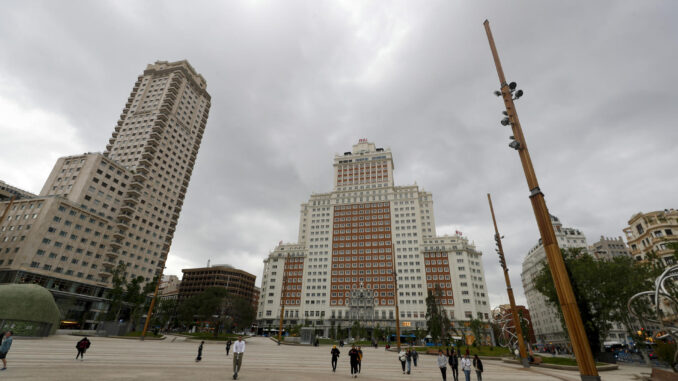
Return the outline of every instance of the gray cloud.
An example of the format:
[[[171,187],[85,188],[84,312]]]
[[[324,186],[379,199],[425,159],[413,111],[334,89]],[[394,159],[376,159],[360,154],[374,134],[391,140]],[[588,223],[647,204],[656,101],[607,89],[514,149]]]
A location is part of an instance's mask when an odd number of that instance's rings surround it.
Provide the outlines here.
[[[5,1],[0,18],[0,109],[21,110],[0,121],[0,178],[37,193],[56,156],[103,149],[137,75],[152,61],[186,59],[206,78],[214,102],[168,263],[170,272],[207,263],[233,263],[261,277],[262,260],[279,240],[296,241],[299,206],[311,193],[331,190],[332,155],[346,150],[362,136],[394,151],[397,184],[416,183],[433,193],[439,232],[463,231],[481,248],[493,306],[507,300],[494,252],[486,192],[492,193],[519,302],[524,302],[519,274],[523,257],[539,238],[518,156],[507,147],[509,131],[499,125],[502,103],[491,94],[498,82],[481,22],[489,17],[508,78],[523,86],[527,96],[517,104],[539,178],[551,211],[567,225],[582,229],[592,243],[599,235],[618,236],[633,212],[675,207],[677,136],[672,110],[678,105],[676,63],[677,28],[672,19],[678,9],[673,2],[476,2],[472,3],[410,2],[194,2],[127,1],[91,2]],[[40,133],[40,144],[28,144],[25,136]]]

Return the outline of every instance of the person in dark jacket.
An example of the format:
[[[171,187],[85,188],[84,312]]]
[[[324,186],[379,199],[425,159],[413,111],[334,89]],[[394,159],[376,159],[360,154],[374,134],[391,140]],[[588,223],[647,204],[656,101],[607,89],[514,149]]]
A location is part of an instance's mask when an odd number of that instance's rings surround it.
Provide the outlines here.
[[[336,372],[337,361],[340,354],[340,352],[336,345],[333,345],[333,347],[330,353],[331,353],[331,359],[332,371],[335,372]]]
[[[203,349],[204,341],[201,341],[200,345],[198,349],[198,354],[195,361],[197,362],[201,361],[202,357],[202,353]]]
[[[76,343],[76,348],[78,352],[75,359],[77,360],[79,356],[82,362],[84,359],[84,354],[89,347],[90,347],[91,343],[87,338],[88,337],[85,337]]]
[[[478,355],[474,355],[473,361],[473,365],[475,369],[477,377],[477,381],[482,381],[483,364]]]
[[[415,367],[417,367],[418,353],[416,350],[412,350],[412,358],[414,366]]]
[[[454,349],[448,349],[447,354],[448,358],[448,362],[450,366],[454,381],[458,381],[459,380],[458,371],[458,367],[459,363],[457,354]]]
[[[226,344],[226,353],[228,357],[229,353],[232,343],[233,342],[229,339]]]
[[[353,345],[351,350],[348,353],[348,354],[350,358],[351,374],[353,378],[357,378],[358,371],[359,355],[360,355],[358,351],[355,347],[355,345]]]

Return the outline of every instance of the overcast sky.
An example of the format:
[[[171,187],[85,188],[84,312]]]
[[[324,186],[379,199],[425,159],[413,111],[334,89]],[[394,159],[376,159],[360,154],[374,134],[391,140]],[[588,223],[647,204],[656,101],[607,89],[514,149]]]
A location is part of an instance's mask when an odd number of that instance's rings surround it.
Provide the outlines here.
[[[153,61],[187,59],[205,78],[213,100],[210,115],[170,254],[167,273],[181,275],[181,268],[204,266],[206,262],[231,264],[255,274],[260,285],[263,260],[279,241],[296,242],[300,205],[314,192],[331,191],[333,154],[349,150],[362,137],[393,151],[397,185],[415,183],[433,194],[438,234],[461,231],[481,248],[492,306],[507,302],[504,282],[493,248],[493,234],[486,194],[491,191],[518,302],[525,303],[520,276],[522,259],[539,238],[517,152],[507,147],[510,130],[499,125],[503,103],[492,94],[499,84],[482,23],[489,18],[506,75],[526,92],[517,106],[539,180],[551,213],[558,216],[564,225],[582,229],[591,244],[602,235],[619,237],[633,213],[678,207],[678,146],[677,3],[669,1],[495,1],[400,1],[190,1],[4,1],[0,10],[0,179],[37,194],[58,157],[104,149],[137,76]]]

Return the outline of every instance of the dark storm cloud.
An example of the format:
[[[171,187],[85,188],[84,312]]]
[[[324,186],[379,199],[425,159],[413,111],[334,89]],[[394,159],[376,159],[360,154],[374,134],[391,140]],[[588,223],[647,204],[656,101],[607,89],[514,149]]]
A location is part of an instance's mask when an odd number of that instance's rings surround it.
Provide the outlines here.
[[[52,167],[52,159],[39,161],[47,142],[35,146],[22,139],[28,129],[53,130],[54,155],[77,154],[72,149],[103,150],[133,83],[148,62],[186,58],[206,78],[212,98],[211,113],[169,259],[169,273],[179,273],[182,267],[203,265],[208,261],[237,265],[261,277],[262,260],[280,239],[292,243],[297,239],[299,205],[313,192],[331,191],[332,158],[363,137],[393,150],[398,185],[416,183],[433,194],[438,232],[461,230],[482,249],[492,305],[505,302],[504,286],[494,254],[486,192],[492,193],[519,302],[524,302],[519,274],[523,257],[539,238],[517,154],[507,147],[509,130],[500,126],[502,102],[491,94],[498,82],[481,21],[489,17],[508,78],[517,81],[527,94],[517,105],[539,178],[551,212],[560,217],[564,224],[582,229],[592,243],[601,235],[619,236],[632,213],[675,207],[678,131],[675,127],[677,28],[671,19],[678,11],[672,2],[400,2],[185,2],[51,2],[5,1],[0,18],[0,84],[12,83],[0,91],[0,107],[40,113],[34,124],[20,123],[21,112],[0,123],[5,138],[0,141],[2,153],[18,145],[29,155],[18,162],[3,154],[0,178],[37,192]],[[21,175],[9,165],[29,168]]]

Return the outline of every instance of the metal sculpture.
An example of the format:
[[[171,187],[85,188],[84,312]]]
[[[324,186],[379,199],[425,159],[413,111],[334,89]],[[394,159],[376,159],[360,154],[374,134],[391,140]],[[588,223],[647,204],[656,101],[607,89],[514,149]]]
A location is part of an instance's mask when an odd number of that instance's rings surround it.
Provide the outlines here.
[[[654,282],[654,290],[640,292],[634,295],[628,300],[627,307],[630,314],[639,321],[645,321],[656,324],[660,327],[661,331],[666,333],[665,337],[670,336],[674,342],[678,342],[678,300],[675,293],[676,285],[670,284],[678,280],[678,265],[674,265],[666,269]],[[633,302],[642,300],[641,298],[647,299],[648,303],[655,315],[651,317],[644,316],[636,311],[632,306]],[[674,371],[678,372],[678,351],[676,351],[671,365]],[[673,288],[673,295],[668,289]]]

